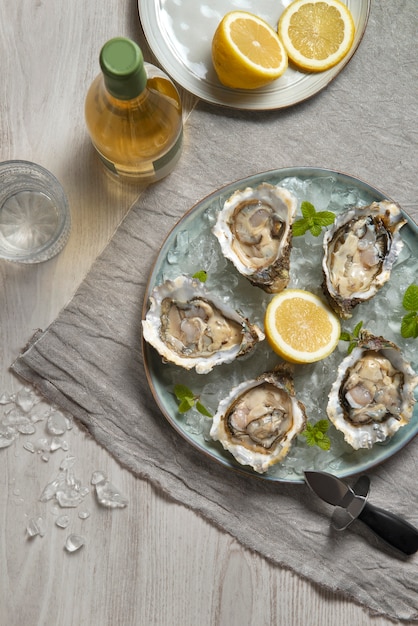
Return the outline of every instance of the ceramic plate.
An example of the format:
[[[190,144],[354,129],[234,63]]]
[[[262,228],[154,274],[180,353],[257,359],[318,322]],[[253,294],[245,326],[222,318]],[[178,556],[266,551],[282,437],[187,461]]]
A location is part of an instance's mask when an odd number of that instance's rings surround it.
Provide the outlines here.
[[[290,67],[281,78],[265,87],[254,91],[234,90],[225,87],[220,83],[212,66],[211,53],[211,42],[218,23],[227,12],[240,9],[255,13],[275,28],[285,7],[289,4],[289,0],[248,0],[244,3],[237,0],[212,0],[208,2],[200,0],[138,0],[139,14],[145,35],[152,50],[162,67],[179,85],[205,101],[234,108],[263,110],[284,108],[305,100],[326,87],[340,72],[356,51],[365,30],[370,9],[370,0],[344,0],[352,14],[356,28],[355,38],[351,50],[341,62],[331,69],[321,73],[304,73]]]
[[[271,297],[239,275],[232,264],[223,257],[212,229],[217,214],[226,199],[236,190],[266,182],[286,187],[296,195],[299,203],[304,200],[312,202],[317,210],[331,210],[337,213],[352,206],[369,204],[386,198],[383,193],[358,179],[338,172],[313,168],[290,168],[261,173],[234,183],[214,192],[187,212],[168,236],[159,253],[148,283],[143,313],[145,317],[150,292],[154,286],[183,273],[193,274],[202,269],[207,271],[206,287],[219,295],[242,314],[263,327],[264,311]],[[151,346],[143,342],[144,362],[150,388],[159,407],[170,424],[191,444],[205,454],[229,468],[256,475],[252,469],[239,465],[231,455],[209,437],[211,419],[200,415],[195,409],[180,415],[173,391],[175,383],[187,385],[214,414],[220,399],[227,395],[231,387],[271,369],[280,361],[263,340],[254,352],[229,364],[217,366],[209,374],[200,375],[171,364],[166,364]],[[298,437],[289,454],[283,462],[272,467],[261,478],[283,482],[302,482],[303,470],[310,469],[328,471],[342,477],[354,475],[386,460],[405,446],[418,432],[418,403],[411,421],[386,444],[376,444],[372,450],[355,451],[345,443],[342,435],[330,424],[331,449],[327,452],[308,446],[304,437]],[[405,245],[388,284],[384,286],[374,299],[357,307],[352,318],[342,322],[342,329],[349,331],[362,319],[365,328],[376,334],[382,335],[398,344],[414,368],[418,370],[417,340],[404,340],[400,335],[403,293],[418,273],[418,227],[406,214],[407,223],[401,230]],[[314,364],[295,366],[294,377],[297,398],[305,404],[309,420],[313,422],[325,417],[328,392],[335,378],[338,365],[347,353],[347,343],[340,342],[335,352],[324,360]],[[291,258],[291,287],[305,289],[321,295],[322,236],[316,238],[308,234],[303,237],[294,237]]]

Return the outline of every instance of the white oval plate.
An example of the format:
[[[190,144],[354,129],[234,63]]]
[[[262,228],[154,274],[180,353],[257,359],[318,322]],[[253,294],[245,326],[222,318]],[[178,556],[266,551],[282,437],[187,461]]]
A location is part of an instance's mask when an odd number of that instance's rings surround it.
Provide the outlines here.
[[[231,10],[244,10],[257,14],[275,28],[283,9],[290,4],[290,0],[212,0],[208,2],[201,0],[138,0],[139,15],[147,41],[159,62],[168,74],[182,87],[198,97],[208,102],[238,109],[266,110],[284,108],[305,100],[322,90],[334,79],[350,60],[360,43],[366,27],[370,10],[370,0],[343,0],[350,10],[354,19],[356,30],[353,46],[347,56],[338,64],[329,70],[321,73],[304,73],[292,68],[288,69],[282,77],[262,88],[252,91],[230,89],[220,84],[213,67],[211,57],[211,42],[217,26],[224,15]]]

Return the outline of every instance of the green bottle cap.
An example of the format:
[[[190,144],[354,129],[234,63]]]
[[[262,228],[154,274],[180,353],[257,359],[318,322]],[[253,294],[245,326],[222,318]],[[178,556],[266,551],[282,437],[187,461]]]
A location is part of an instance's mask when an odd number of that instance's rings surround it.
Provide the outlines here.
[[[137,44],[128,38],[118,37],[110,40],[104,44],[100,54],[100,66],[103,73],[106,88],[112,96],[118,99],[127,100],[137,97],[145,88],[147,79],[142,52]]]

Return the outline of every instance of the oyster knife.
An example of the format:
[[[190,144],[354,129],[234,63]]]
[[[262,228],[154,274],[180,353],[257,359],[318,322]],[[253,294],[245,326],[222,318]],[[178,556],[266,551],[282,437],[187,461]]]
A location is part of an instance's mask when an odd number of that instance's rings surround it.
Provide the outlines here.
[[[407,555],[414,554],[418,549],[418,530],[402,518],[392,513],[374,506],[367,502],[369,491],[370,481],[367,476],[361,476],[352,489],[343,481],[335,476],[326,472],[314,471],[305,471],[305,480],[314,493],[326,502],[336,507],[332,517],[332,524],[338,530],[344,530],[357,518],[364,523],[378,536],[388,544]]]

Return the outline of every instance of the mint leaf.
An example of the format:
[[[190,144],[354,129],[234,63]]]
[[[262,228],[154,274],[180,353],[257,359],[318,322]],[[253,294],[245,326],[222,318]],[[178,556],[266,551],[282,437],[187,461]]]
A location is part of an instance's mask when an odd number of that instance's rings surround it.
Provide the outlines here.
[[[405,338],[418,338],[418,285],[412,284],[405,291],[402,303],[405,310],[410,312],[405,314],[401,322],[401,336]]]
[[[174,394],[176,398],[179,402],[178,409],[179,413],[185,413],[194,407],[203,415],[207,417],[213,417],[209,411],[200,401],[199,397],[194,394],[187,386],[180,384],[176,384],[174,387]]]
[[[196,409],[203,415],[207,417],[213,417],[212,413],[199,401],[197,401],[196,404]]]
[[[359,340],[359,334],[361,329],[363,325],[363,321],[359,321],[354,328],[352,332],[342,331],[340,335],[340,340],[343,341],[350,342],[347,351],[347,355],[351,354],[354,349],[357,345]]]
[[[324,419],[322,419],[317,422],[315,426],[316,430],[321,433],[325,433],[327,432],[329,427],[329,423],[328,420]]]
[[[316,211],[314,205],[311,203],[307,201],[303,201],[301,204],[301,211],[304,218],[308,218],[313,217],[316,215]]]
[[[199,271],[198,271],[194,274],[193,274],[192,278],[197,278],[200,282],[205,283],[207,279],[207,273],[205,270],[201,270]]]
[[[361,321],[354,327],[353,332],[353,337],[358,338],[359,336],[360,331],[363,325],[363,321]]]
[[[188,411],[193,407],[195,403],[193,398],[183,398],[179,404],[178,409],[180,413],[184,413]]]
[[[318,212],[315,217],[316,223],[322,227],[325,227],[334,223],[335,217],[336,217],[334,213],[329,211],[321,211],[323,212]]]
[[[300,434],[305,437],[307,445],[311,447],[316,445],[323,450],[330,450],[331,442],[329,438],[325,433],[328,431],[329,425],[328,420],[324,419],[314,424],[308,422],[306,425],[306,429]]]
[[[402,304],[404,308],[408,311],[412,311],[417,312],[418,310],[418,285],[412,284],[406,290],[403,299]]]
[[[327,451],[330,449],[331,445],[331,441],[329,437],[328,436],[324,436],[321,440],[317,441],[317,444],[319,448],[325,451]]]
[[[309,229],[309,225],[306,220],[302,218],[294,222],[292,226],[292,230],[293,236],[297,237],[298,236],[303,236]]]
[[[322,228],[319,224],[315,223],[310,227],[310,231],[313,236],[317,237],[321,234],[322,230]]]
[[[307,201],[303,201],[300,208],[303,216],[302,218],[295,221],[293,225],[293,236],[302,236],[309,230],[313,236],[318,237],[321,233],[323,228],[333,223],[335,219],[335,213],[328,211],[323,211],[317,212],[313,204]]]
[[[179,384],[174,385],[174,393],[176,397],[178,400],[182,400],[188,398],[192,398],[193,400],[193,393],[187,386]]]
[[[349,344],[347,351],[347,354],[350,355],[353,351],[357,345],[357,342],[353,341]]]
[[[418,315],[414,310],[403,317],[401,324],[401,334],[403,338],[418,338]]]

